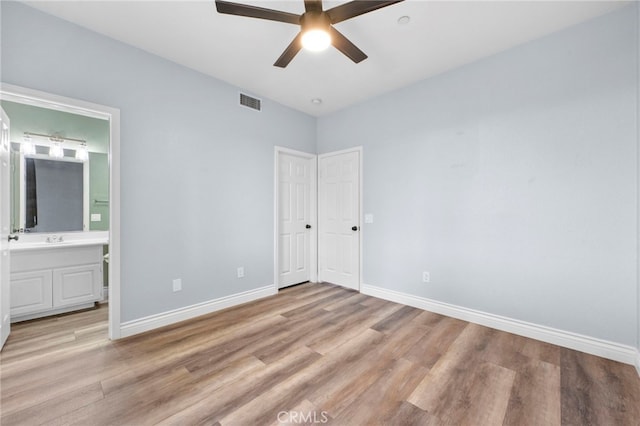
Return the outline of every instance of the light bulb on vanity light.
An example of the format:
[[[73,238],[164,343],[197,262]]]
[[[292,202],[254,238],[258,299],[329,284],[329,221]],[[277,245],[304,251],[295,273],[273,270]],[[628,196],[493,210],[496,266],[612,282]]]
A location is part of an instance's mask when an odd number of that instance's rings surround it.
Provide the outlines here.
[[[58,142],[54,142],[51,146],[49,152],[49,156],[53,158],[60,158],[64,157],[64,151],[60,143]]]
[[[82,161],[87,161],[89,158],[89,154],[88,149],[86,143],[81,143],[80,147],[76,149],[75,158]]]
[[[21,145],[21,151],[23,155],[35,155],[36,153],[36,149],[34,144],[29,135],[24,135],[23,137],[23,141]]]

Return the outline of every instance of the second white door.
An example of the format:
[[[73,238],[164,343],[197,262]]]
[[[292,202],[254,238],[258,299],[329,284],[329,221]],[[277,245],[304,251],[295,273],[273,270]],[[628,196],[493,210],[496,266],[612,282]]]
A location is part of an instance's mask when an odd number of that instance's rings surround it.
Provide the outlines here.
[[[350,150],[350,151],[326,154],[319,156],[318,215],[319,226],[318,235],[318,252],[319,280],[328,282],[354,289],[359,291],[360,274],[360,150]]]
[[[278,157],[278,196],[279,200],[278,213],[278,288],[281,288],[308,281],[315,277],[315,248],[315,191],[316,173],[315,156],[297,155],[291,153],[279,152]]]

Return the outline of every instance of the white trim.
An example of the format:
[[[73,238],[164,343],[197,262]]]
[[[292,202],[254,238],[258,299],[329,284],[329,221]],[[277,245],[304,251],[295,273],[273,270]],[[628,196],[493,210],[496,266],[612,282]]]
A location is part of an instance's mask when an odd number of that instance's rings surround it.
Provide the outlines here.
[[[64,112],[105,120],[109,120],[109,114],[104,110],[104,106],[48,93],[37,90],[22,87],[6,83],[1,83],[2,99],[13,102],[44,108],[48,109],[53,109]],[[52,108],[52,103],[56,105]]]
[[[279,202],[279,164],[280,154],[287,154],[311,160],[310,206],[311,224],[312,227],[310,241],[310,282],[318,282],[318,276],[317,235],[318,230],[317,221],[317,155],[287,148],[275,145],[274,150],[274,286],[277,292],[279,289]]]
[[[364,189],[363,184],[364,180],[363,178],[364,174],[363,169],[363,146],[356,147],[359,153],[359,199],[358,214],[359,242],[359,269],[358,290],[362,289],[363,283],[363,236],[364,232],[362,224],[364,223],[363,216],[363,197]]]
[[[277,294],[272,285],[267,286],[235,294],[173,310],[122,323],[121,329],[121,337],[126,337],[155,329],[197,317],[240,304],[245,303]]]
[[[637,350],[636,354],[635,367],[637,371],[639,376],[640,376],[640,350]]]
[[[636,349],[630,346],[591,337],[497,315],[475,310],[430,299],[365,284],[362,285],[361,293],[387,300],[474,323],[568,348],[629,364],[640,363]],[[635,366],[640,370],[639,366]]]
[[[89,102],[4,83],[0,83],[0,99],[66,112],[109,121],[110,128],[109,153],[109,165],[110,175],[109,187],[110,195],[109,214],[110,218],[109,231],[109,251],[110,255],[109,270],[109,283],[111,298],[109,305],[109,339],[117,339],[121,335],[120,312],[121,307],[120,292],[120,156],[120,113],[119,109]]]
[[[120,191],[120,110],[113,110],[110,122],[110,132],[109,157],[108,157],[110,173],[109,196],[109,252],[108,273],[109,281],[108,285],[109,289],[109,335],[110,339],[117,339],[121,337],[121,266],[120,209],[121,198]]]
[[[85,160],[87,161],[77,160],[75,161],[81,161],[83,165],[83,231],[87,232],[90,231],[90,163],[89,159]]]

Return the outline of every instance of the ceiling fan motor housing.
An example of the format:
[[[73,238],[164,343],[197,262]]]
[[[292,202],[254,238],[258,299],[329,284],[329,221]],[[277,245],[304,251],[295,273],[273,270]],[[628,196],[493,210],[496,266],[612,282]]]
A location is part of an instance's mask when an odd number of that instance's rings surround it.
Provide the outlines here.
[[[331,25],[331,21],[328,15],[324,12],[309,11],[301,15],[300,19],[300,23],[302,32],[313,30],[322,30],[328,32]]]

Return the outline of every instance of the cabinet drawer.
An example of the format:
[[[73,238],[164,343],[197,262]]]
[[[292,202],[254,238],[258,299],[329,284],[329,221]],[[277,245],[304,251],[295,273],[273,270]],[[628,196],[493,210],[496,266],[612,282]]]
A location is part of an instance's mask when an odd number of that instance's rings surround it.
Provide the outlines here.
[[[87,246],[70,246],[54,246],[50,248],[31,250],[25,250],[12,252],[10,261],[11,263],[11,271],[18,272],[24,272],[32,270],[39,270],[72,267],[76,265],[88,265],[102,262],[103,254],[103,245]]]
[[[10,285],[11,303],[10,314],[13,316],[34,313],[47,310],[52,308],[52,270],[44,270],[42,271],[36,271],[17,273],[11,274]]]
[[[96,301],[100,299],[102,288],[102,276],[100,263],[92,265],[87,265],[54,269],[53,272],[53,306],[58,307]]]

